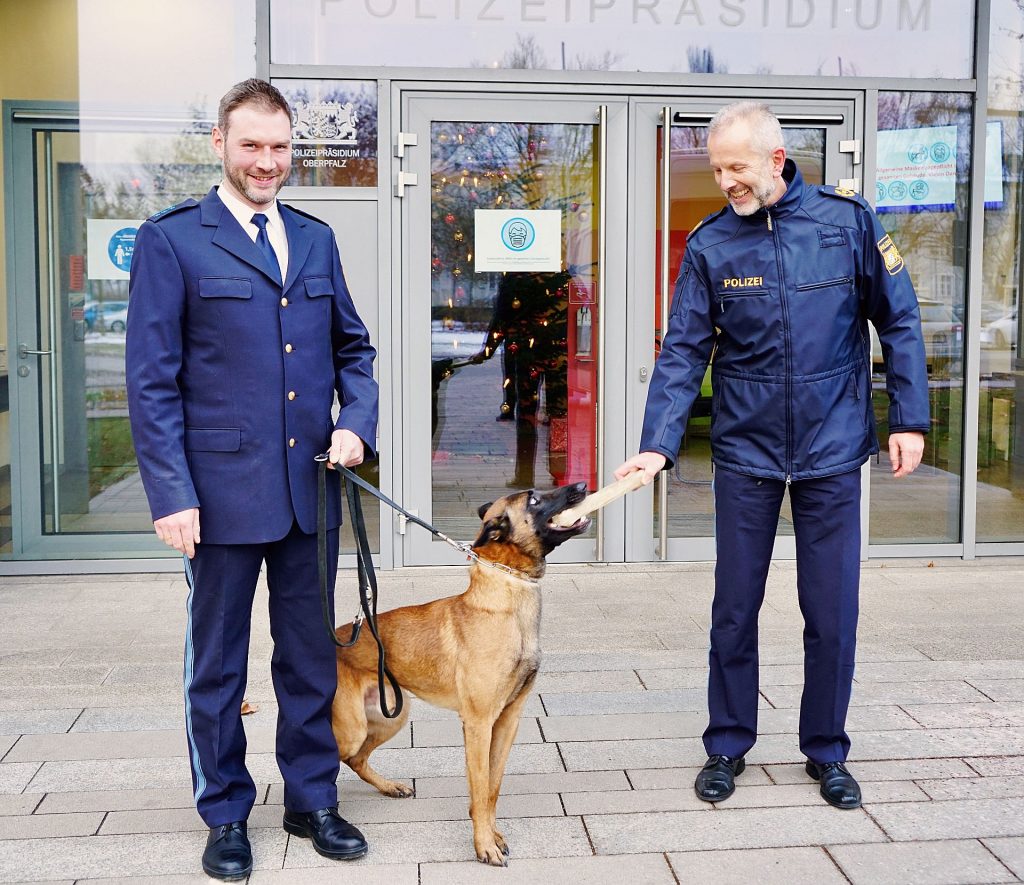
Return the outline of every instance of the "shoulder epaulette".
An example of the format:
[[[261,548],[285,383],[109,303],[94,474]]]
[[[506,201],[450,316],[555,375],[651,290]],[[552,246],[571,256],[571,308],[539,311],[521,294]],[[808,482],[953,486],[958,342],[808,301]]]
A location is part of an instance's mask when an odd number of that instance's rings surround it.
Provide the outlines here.
[[[191,198],[166,208],[150,216],[148,220],[155,222],[160,220],[172,214],[184,209],[199,205],[195,199]]]
[[[709,214],[699,221],[689,232],[687,236],[691,238],[695,232],[705,223],[722,215],[729,207],[726,206],[721,209]]]
[[[281,205],[288,209],[288,210],[325,226],[330,226],[320,218],[310,213],[300,209],[292,205],[282,203]]]
[[[862,195],[851,189],[828,185],[820,185],[818,188],[819,192],[825,195],[845,199],[859,204],[863,206],[868,206]]]

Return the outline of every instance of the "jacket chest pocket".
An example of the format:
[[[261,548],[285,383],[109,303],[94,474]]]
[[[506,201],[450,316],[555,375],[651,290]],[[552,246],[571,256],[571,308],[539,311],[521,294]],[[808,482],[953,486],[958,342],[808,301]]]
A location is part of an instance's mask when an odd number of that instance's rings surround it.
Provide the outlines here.
[[[798,293],[811,293],[820,290],[835,289],[837,293],[844,291],[853,282],[849,276],[816,282],[808,283],[795,286]]]
[[[310,277],[303,280],[305,290],[308,298],[319,298],[334,295],[334,289],[332,281],[329,277]]]
[[[201,277],[198,281],[198,293],[200,298],[209,299],[249,299],[253,297],[251,280],[243,278],[227,278]]]
[[[747,299],[757,299],[767,297],[770,293],[768,289],[761,288],[757,289],[753,288],[749,289],[723,290],[716,291],[715,297],[721,311],[726,312],[730,303],[735,304],[745,303],[751,305],[757,304],[757,302],[745,300]]]

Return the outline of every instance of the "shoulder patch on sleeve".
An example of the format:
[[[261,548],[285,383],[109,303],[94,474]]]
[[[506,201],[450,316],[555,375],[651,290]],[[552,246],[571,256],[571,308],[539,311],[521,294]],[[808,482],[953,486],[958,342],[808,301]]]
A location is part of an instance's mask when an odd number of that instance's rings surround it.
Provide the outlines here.
[[[300,215],[313,221],[325,226],[330,226],[320,218],[308,212],[301,210],[291,204],[280,204],[295,214]]]
[[[168,216],[186,208],[199,205],[195,199],[190,198],[186,200],[161,210],[149,217],[149,221],[157,222]]]
[[[886,270],[891,275],[895,275],[903,269],[904,263],[902,258],[898,250],[888,234],[887,234],[876,243],[879,251],[883,258]]]

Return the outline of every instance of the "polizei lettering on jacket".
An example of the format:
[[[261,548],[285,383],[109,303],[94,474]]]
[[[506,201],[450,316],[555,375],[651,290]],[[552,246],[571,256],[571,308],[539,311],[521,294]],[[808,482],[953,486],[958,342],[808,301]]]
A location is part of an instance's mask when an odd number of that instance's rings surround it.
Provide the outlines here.
[[[765,285],[763,276],[751,276],[742,278],[727,278],[723,279],[723,288],[727,289],[746,288]]]

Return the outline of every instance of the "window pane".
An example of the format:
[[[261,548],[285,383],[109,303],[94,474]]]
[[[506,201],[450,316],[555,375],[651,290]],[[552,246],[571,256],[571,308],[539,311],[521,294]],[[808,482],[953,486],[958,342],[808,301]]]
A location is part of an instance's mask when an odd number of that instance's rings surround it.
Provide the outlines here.
[[[888,456],[888,398],[880,345],[872,330],[873,395],[881,452],[871,465],[870,543],[957,542],[960,538],[960,518],[963,406],[964,309],[966,286],[966,243],[969,206],[968,177],[970,166],[970,95],[939,93],[891,92],[879,94],[876,204],[881,222],[902,254],[913,281],[920,305],[928,372],[931,420],[923,462],[912,478],[893,481]]]

